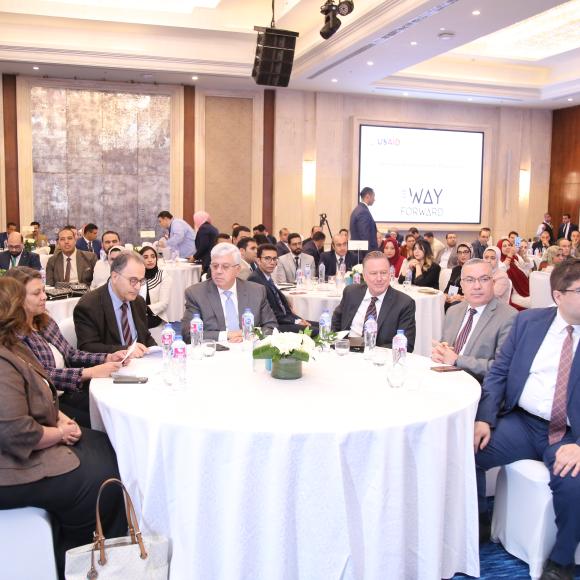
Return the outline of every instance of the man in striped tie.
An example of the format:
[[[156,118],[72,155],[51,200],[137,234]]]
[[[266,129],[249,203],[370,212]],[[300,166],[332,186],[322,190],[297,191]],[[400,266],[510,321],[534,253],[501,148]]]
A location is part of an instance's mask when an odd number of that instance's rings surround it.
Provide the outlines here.
[[[508,305],[499,301],[494,295],[494,283],[491,264],[480,259],[472,259],[463,264],[460,281],[463,292],[463,301],[447,311],[444,322],[441,342],[434,342],[431,359],[435,362],[458,367],[470,373],[481,382],[493,363],[510,330],[517,311]]]
[[[489,517],[485,495],[485,470],[523,459],[542,460],[548,468],[558,531],[556,540],[540,580],[572,579],[574,574],[574,556],[580,540],[580,350],[578,346],[580,335],[580,259],[561,264],[554,269],[550,278],[551,292],[557,308],[532,309],[520,313],[516,318],[509,335],[493,365],[486,376],[476,418],[474,439],[480,507],[480,526]]]

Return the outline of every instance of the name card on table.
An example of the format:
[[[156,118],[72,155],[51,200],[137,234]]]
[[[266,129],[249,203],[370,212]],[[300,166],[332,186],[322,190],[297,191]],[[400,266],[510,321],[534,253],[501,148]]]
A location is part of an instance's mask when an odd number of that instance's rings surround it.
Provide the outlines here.
[[[368,241],[366,240],[349,240],[348,245],[348,250],[368,250]]]
[[[156,237],[155,230],[141,230],[140,233],[140,238],[143,239],[149,239],[153,238],[154,239]]]

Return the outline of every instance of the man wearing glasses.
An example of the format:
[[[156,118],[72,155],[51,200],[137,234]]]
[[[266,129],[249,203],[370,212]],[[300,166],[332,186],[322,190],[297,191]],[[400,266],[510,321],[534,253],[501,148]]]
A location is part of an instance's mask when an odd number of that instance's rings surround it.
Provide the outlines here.
[[[147,347],[157,345],[147,327],[146,302],[139,294],[141,286],[145,284],[145,267],[142,256],[132,251],[122,251],[111,263],[111,275],[108,283],[84,295],[74,309],[73,315],[79,350],[91,352],[101,352],[110,353],[126,349],[136,341],[133,357],[140,357],[147,353]]]
[[[489,520],[485,495],[485,470],[523,459],[542,460],[550,472],[550,482],[556,519],[557,533],[556,540],[540,580],[572,579],[574,575],[574,557],[580,538],[580,351],[578,344],[580,337],[580,259],[563,263],[554,269],[550,277],[551,292],[557,308],[530,309],[519,313],[494,364],[486,376],[476,417],[474,443],[480,505],[480,521]]]
[[[35,253],[24,251],[24,242],[22,234],[16,231],[9,234],[7,241],[7,250],[0,253],[0,269],[7,270],[19,266],[26,266],[38,270],[42,269],[39,255]]]
[[[269,334],[277,326],[274,314],[268,303],[265,288],[255,283],[237,278],[240,270],[241,256],[238,247],[228,243],[219,243],[211,250],[211,279],[188,287],[185,292],[185,311],[182,321],[182,334],[185,341],[190,342],[190,323],[195,313],[199,314],[204,324],[204,337],[220,341],[242,342],[241,317],[246,308],[250,308],[254,316],[255,326],[260,327],[265,334]]]
[[[266,290],[268,302],[276,318],[278,325],[280,331],[293,332],[298,332],[310,326],[318,327],[318,323],[314,323],[303,319],[294,313],[285,296],[277,287],[272,279],[272,275],[278,263],[278,255],[276,246],[272,244],[261,244],[257,250],[257,260],[258,270],[253,272],[247,280],[263,285]]]
[[[434,342],[432,356],[433,362],[456,366],[468,372],[481,382],[496,358],[501,346],[507,337],[517,312],[515,309],[495,299],[491,264],[480,259],[472,259],[465,262],[461,270],[460,283],[463,290],[463,301],[447,311],[444,322],[441,342]]]

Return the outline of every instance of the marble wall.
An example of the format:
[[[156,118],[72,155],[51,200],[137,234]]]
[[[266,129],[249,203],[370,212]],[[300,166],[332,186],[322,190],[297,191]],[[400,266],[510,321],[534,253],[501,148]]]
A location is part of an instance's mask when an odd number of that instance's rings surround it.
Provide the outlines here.
[[[56,230],[64,224],[72,224],[79,227],[88,222],[95,222],[102,231],[109,228],[118,231],[124,241],[139,242],[139,230],[155,229],[157,212],[170,207],[170,152],[171,96],[153,95],[35,86],[30,92],[32,147],[34,218],[42,223],[43,230],[53,237]]]

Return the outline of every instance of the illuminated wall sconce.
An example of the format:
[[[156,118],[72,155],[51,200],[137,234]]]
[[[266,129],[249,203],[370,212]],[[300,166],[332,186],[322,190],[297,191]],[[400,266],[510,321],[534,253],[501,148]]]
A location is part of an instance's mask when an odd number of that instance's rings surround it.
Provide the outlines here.
[[[527,203],[529,200],[530,190],[531,174],[530,170],[526,169],[520,169],[519,178],[519,199],[520,203]]]
[[[303,163],[302,186],[302,193],[303,197],[314,197],[316,192],[316,161],[312,160],[304,160]]]

